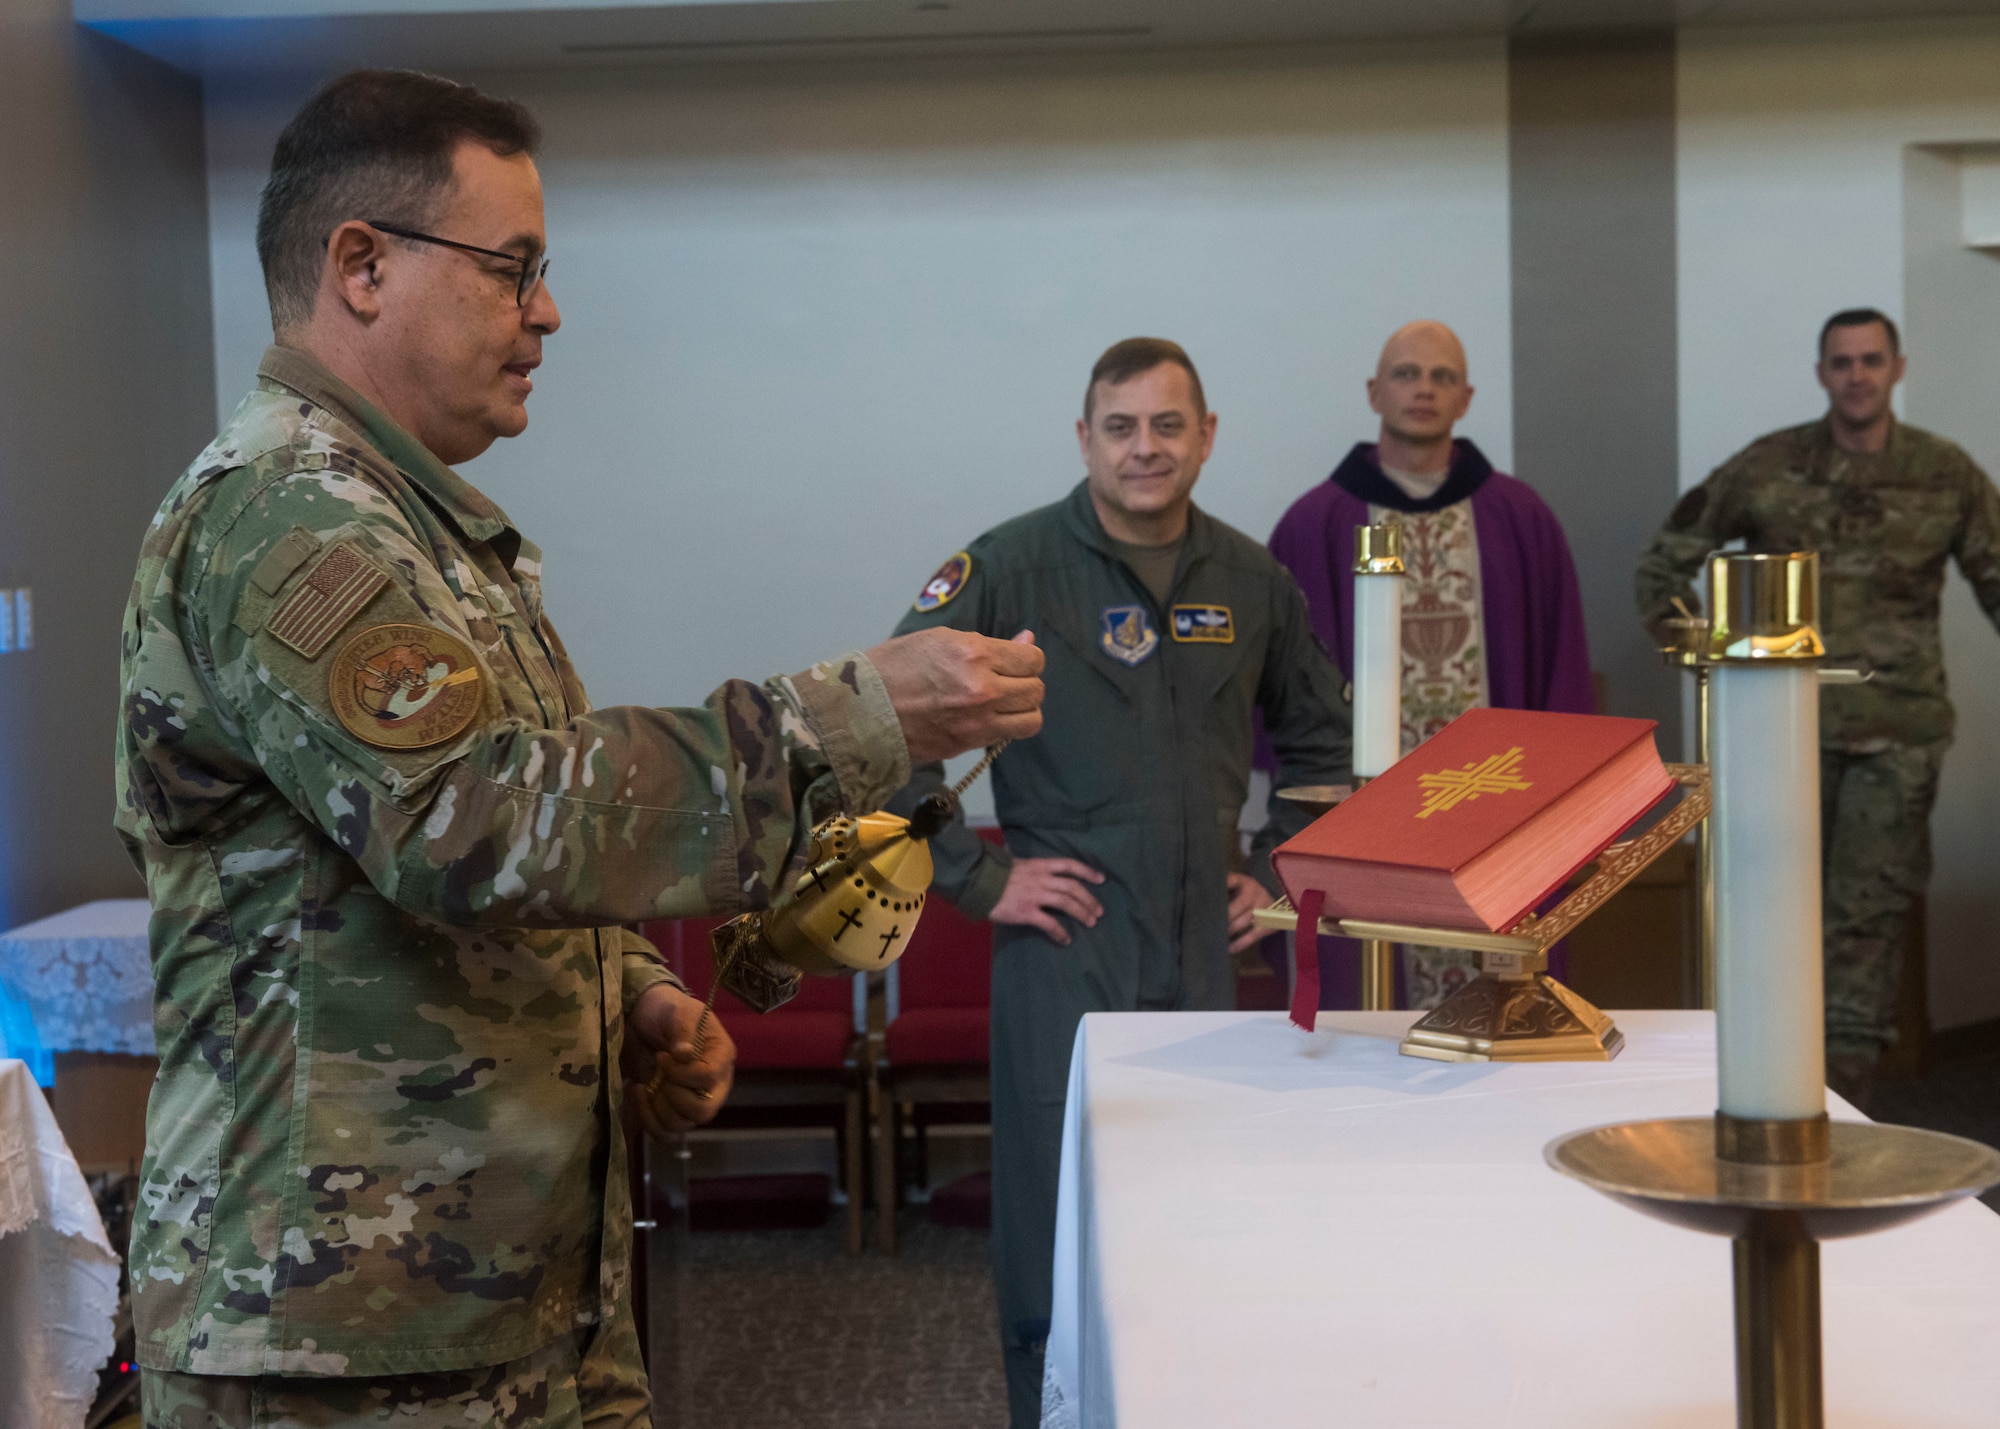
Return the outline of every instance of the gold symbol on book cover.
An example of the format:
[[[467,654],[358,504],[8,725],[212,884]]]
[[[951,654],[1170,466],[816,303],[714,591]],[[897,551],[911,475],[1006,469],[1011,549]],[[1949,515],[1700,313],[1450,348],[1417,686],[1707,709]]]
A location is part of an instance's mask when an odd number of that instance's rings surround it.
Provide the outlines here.
[[[1502,754],[1496,754],[1476,764],[1468,763],[1459,770],[1447,770],[1418,776],[1418,783],[1425,791],[1423,808],[1415,816],[1422,820],[1434,813],[1449,810],[1460,803],[1480,796],[1529,789],[1533,783],[1520,777],[1524,749],[1517,746]]]

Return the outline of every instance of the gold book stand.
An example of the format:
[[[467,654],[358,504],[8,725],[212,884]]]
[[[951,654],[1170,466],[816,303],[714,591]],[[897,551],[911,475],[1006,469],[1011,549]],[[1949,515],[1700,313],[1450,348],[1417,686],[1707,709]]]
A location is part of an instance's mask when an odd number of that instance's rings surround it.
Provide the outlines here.
[[[1387,945],[1401,943],[1466,949],[1479,954],[1481,975],[1413,1025],[1400,1044],[1402,1054],[1444,1061],[1605,1061],[1617,1056],[1624,1039],[1610,1017],[1547,973],[1547,951],[1705,818],[1711,809],[1710,771],[1702,764],[1667,764],[1680,796],[1658,821],[1636,838],[1611,845],[1595,862],[1594,870],[1546,915],[1529,914],[1503,933],[1322,917],[1318,932]],[[1286,897],[1254,914],[1259,927],[1296,933],[1299,917]]]

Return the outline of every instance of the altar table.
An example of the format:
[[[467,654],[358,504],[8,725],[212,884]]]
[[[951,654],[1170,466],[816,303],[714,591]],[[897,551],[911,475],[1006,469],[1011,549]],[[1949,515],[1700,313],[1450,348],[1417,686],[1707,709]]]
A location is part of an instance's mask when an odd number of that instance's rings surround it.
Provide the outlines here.
[[[146,899],[113,899],[90,902],[0,934],[0,995],[8,995],[27,1008],[41,1047],[51,1051],[85,1051],[153,1057],[152,984],[148,934],[150,907]]]
[[[1397,1039],[1418,1013],[1320,1013],[1318,1032],[1305,1035],[1278,1013],[1095,1014],[1084,1018],[1074,1049],[1062,1157],[1052,1323],[1043,1413],[1045,1429],[1243,1425],[1262,1429],[1532,1425],[1545,1429],[1730,1429],[1735,1423],[1730,1243],[1653,1221],[1547,1169],[1542,1147],[1565,1132],[1631,1119],[1712,1114],[1717,1101],[1711,1012],[1615,1012],[1627,1046],[1612,1063],[1447,1064],[1398,1056]],[[2000,1215],[1970,1200],[1910,1226],[1822,1246],[1826,1386],[1829,1429],[1989,1429],[2000,1424]],[[1835,1117],[1859,1115],[1831,1097]]]
[[[39,1090],[21,1060],[0,1058],[0,1423],[11,1429],[81,1429],[94,1398],[99,1371],[114,1347],[113,1316],[119,1296],[119,1265],[86,1184]]]

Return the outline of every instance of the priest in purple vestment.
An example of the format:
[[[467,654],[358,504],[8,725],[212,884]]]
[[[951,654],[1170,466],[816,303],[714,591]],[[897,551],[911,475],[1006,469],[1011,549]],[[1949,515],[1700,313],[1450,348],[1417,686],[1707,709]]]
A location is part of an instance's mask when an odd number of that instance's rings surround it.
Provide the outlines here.
[[[1473,398],[1463,347],[1448,327],[1429,321],[1408,324],[1389,339],[1366,391],[1381,424],[1377,442],[1356,444],[1331,475],[1292,505],[1270,538],[1270,548],[1303,588],[1315,630],[1345,675],[1353,673],[1354,527],[1392,519],[1402,524],[1404,557],[1402,747],[1405,754],[1468,709],[1478,706],[1591,713],[1595,707],[1579,586],[1565,536],[1554,514],[1528,484],[1495,470],[1473,443],[1452,434]],[[1404,1006],[1432,1007],[1477,974],[1472,954],[1417,947],[1403,958]],[[1352,1005],[1354,981],[1340,940],[1325,940],[1330,964],[1321,977],[1328,1006]]]

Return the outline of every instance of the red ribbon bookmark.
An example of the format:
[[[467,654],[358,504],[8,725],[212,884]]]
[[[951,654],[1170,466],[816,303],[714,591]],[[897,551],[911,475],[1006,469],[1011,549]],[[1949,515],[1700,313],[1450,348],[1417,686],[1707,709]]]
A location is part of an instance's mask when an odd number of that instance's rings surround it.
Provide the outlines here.
[[[1296,905],[1298,920],[1294,937],[1295,983],[1289,1019],[1304,1031],[1314,1031],[1320,998],[1319,922],[1325,894],[1315,889],[1301,895]]]

